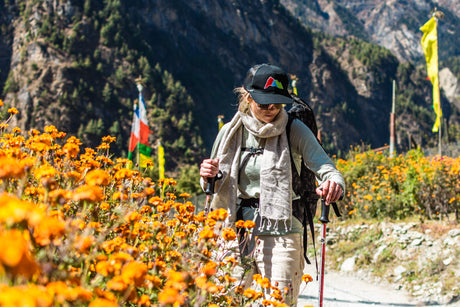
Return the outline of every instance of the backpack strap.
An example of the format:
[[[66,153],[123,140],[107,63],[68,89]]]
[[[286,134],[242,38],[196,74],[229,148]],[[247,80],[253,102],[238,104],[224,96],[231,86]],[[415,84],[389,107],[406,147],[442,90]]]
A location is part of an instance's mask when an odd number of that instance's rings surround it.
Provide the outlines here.
[[[313,216],[309,206],[304,208],[303,215],[301,220],[303,228],[303,239],[304,257],[307,263],[312,264],[308,258],[307,253],[307,234],[308,236],[307,222],[308,222],[312,239],[315,257],[316,269],[318,273],[318,264],[316,252],[315,242],[314,229]],[[300,176],[295,166],[292,154],[291,147],[290,135],[292,123],[295,118],[289,114],[288,122],[286,128],[287,137],[290,151],[291,165],[292,181],[301,181]],[[296,201],[304,201],[304,193],[301,191],[296,191],[294,187],[294,191],[296,195],[300,196],[301,199]],[[304,164],[303,157],[301,163]],[[305,205],[306,204],[300,204]]]

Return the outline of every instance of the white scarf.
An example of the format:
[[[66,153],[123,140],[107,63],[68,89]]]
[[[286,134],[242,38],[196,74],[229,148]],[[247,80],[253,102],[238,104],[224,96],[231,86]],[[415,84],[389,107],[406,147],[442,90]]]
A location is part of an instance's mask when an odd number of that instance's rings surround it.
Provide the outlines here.
[[[223,208],[228,210],[230,222],[235,222],[238,182],[242,134],[244,128],[257,137],[266,139],[262,160],[260,174],[260,187],[259,212],[262,219],[262,225],[271,226],[272,221],[275,222],[275,229],[280,221],[290,221],[292,216],[291,195],[292,185],[289,144],[285,130],[288,119],[287,112],[282,108],[275,120],[270,123],[264,123],[258,120],[250,114],[237,112],[230,123],[222,138],[218,148],[216,157],[220,160],[219,168],[223,174],[222,180],[216,180],[216,193],[211,204],[212,209]]]

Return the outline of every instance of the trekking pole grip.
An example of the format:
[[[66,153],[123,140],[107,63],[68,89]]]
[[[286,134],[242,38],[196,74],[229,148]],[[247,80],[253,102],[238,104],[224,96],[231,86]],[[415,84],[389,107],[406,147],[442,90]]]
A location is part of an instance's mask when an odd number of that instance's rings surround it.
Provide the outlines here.
[[[208,177],[207,180],[206,188],[205,193],[206,195],[210,195],[214,194],[214,189],[216,180],[218,180],[222,178],[222,173],[220,170],[219,172],[216,176],[212,177]]]
[[[322,199],[321,202],[321,217],[319,219],[320,222],[323,223],[327,223],[329,222],[328,215],[329,217],[330,206],[326,204],[324,199]]]

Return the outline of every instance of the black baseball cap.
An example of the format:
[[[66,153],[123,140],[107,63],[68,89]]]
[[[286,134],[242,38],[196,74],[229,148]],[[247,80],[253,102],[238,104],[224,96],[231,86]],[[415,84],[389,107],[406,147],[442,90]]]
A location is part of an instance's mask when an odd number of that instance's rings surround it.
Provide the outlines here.
[[[252,98],[256,103],[264,105],[273,104],[290,104],[294,102],[288,91],[289,79],[286,73],[280,68],[276,66],[268,64],[260,64],[262,65],[257,65],[249,69],[247,76],[244,83],[244,87],[250,94]]]

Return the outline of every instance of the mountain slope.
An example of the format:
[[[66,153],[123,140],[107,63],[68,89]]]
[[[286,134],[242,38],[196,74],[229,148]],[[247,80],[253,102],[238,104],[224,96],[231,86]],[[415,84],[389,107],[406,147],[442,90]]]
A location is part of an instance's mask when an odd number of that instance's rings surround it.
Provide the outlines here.
[[[424,60],[423,53],[420,44],[421,33],[418,29],[431,17],[431,13],[435,8],[442,12],[445,17],[439,21],[439,36],[440,58],[445,59],[455,56],[460,56],[460,10],[457,1],[444,0],[440,1],[420,0],[397,1],[389,0],[335,0],[331,1],[325,0],[281,0],[282,4],[286,6],[291,13],[303,23],[313,29],[320,30],[332,35],[342,37],[353,36],[377,44],[390,50],[403,62],[418,62]]]
[[[7,105],[17,107],[21,113],[17,123],[22,129],[39,128],[51,124],[56,125],[58,129],[79,136],[85,144],[95,145],[101,137],[110,133],[118,138],[115,154],[126,154],[132,116],[132,106],[138,96],[134,79],[142,76],[145,86],[144,91],[152,133],[150,141],[154,149],[160,139],[165,146],[169,170],[185,163],[195,163],[207,154],[217,131],[217,115],[223,114],[228,122],[236,110],[234,88],[241,85],[247,70],[251,65],[266,62],[278,65],[298,77],[298,93],[311,103],[316,113],[326,149],[332,153],[347,152],[350,146],[363,143],[376,147],[383,146],[389,139],[389,116],[391,105],[391,80],[396,79],[401,88],[412,89],[408,99],[407,126],[401,131],[403,140],[409,130],[418,136],[421,144],[429,142],[434,115],[430,110],[430,84],[413,80],[424,75],[414,68],[404,66],[386,49],[357,40],[340,39],[312,32],[301,24],[279,1],[271,0],[258,1],[242,0],[235,1],[213,0],[170,1],[166,0],[104,1],[86,0],[51,2],[23,1],[21,5],[0,0],[1,49],[0,54],[0,85],[4,89],[2,98]],[[426,111],[427,116],[418,121],[417,116]]]

